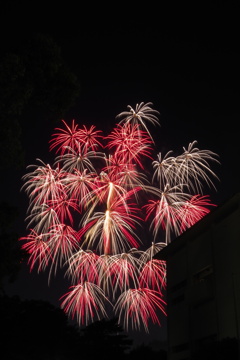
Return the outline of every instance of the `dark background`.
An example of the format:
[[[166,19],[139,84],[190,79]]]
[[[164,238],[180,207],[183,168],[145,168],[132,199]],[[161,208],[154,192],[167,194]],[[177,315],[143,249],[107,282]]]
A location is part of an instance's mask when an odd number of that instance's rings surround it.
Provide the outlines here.
[[[197,140],[200,149],[208,149],[218,154],[221,165],[212,167],[221,181],[216,182],[217,191],[206,189],[215,204],[219,205],[239,190],[239,27],[237,2],[222,2],[214,1],[202,2],[197,5],[182,4],[143,3],[131,8],[128,4],[120,3],[83,5],[70,2],[53,6],[43,2],[34,2],[2,1],[0,18],[2,54],[20,49],[38,32],[52,38],[61,50],[61,58],[76,77],[76,81],[79,86],[79,92],[73,104],[60,114],[49,108],[42,113],[33,106],[24,110],[21,115],[21,143],[25,154],[23,166],[17,170],[12,168],[2,171],[1,197],[19,208],[19,214],[15,226],[19,236],[25,235],[26,195],[20,191],[22,184],[21,177],[26,171],[27,165],[36,163],[36,157],[48,163],[54,159],[48,150],[48,143],[55,127],[60,125],[63,117],[69,124],[73,118],[78,124],[95,125],[106,134],[110,131],[116,122],[116,115],[137,103],[144,102],[152,102],[154,108],[160,112],[159,118],[161,127],[153,130],[158,149],[164,153],[170,150],[179,153],[192,141]],[[8,288],[9,295],[17,294],[23,297],[48,300],[54,304],[59,304],[58,299],[64,292],[65,285],[62,277],[54,279],[48,287],[47,274],[29,273],[29,269],[22,266],[18,280]],[[141,338],[148,342],[154,339],[166,339],[166,319],[162,318],[163,326],[148,335],[143,334]],[[62,91],[68,90],[62,84]]]

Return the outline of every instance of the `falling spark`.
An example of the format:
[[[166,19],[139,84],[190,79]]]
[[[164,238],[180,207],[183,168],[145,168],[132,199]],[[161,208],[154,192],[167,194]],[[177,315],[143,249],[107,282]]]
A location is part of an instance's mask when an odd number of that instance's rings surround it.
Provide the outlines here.
[[[78,322],[82,325],[87,325],[96,318],[100,320],[102,316],[103,317],[108,317],[105,310],[104,301],[106,301],[110,304],[103,291],[100,287],[92,283],[85,282],[76,286],[72,286],[69,292],[62,297],[63,300],[61,306],[73,319],[76,315]]]
[[[159,125],[159,121],[158,116],[159,112],[155,110],[150,106],[154,105],[150,102],[146,103],[142,102],[140,104],[136,104],[135,110],[132,106],[128,105],[129,112],[125,112],[127,111],[121,113],[117,115],[117,119],[118,118],[124,117],[123,118],[119,123],[132,124],[130,125],[140,124],[143,129],[145,129],[151,138],[152,140],[152,137],[145,123],[145,122],[149,122],[153,124],[154,125]]]
[[[56,148],[56,154],[59,153],[62,155],[66,153],[72,149],[73,150],[78,151],[80,146],[81,149],[87,148],[85,149],[89,148],[95,152],[99,147],[103,147],[99,139],[102,139],[101,130],[95,130],[95,126],[91,126],[89,130],[85,125],[80,130],[77,124],[75,124],[75,120],[72,121],[72,125],[71,129],[63,119],[62,121],[66,128],[67,129],[57,128],[58,132],[53,134],[52,138],[50,141],[50,152]]]
[[[22,249],[26,251],[29,254],[28,263],[30,266],[30,271],[34,270],[33,269],[36,265],[38,262],[38,272],[44,271],[48,266],[49,265],[49,261],[51,258],[51,251],[48,243],[49,235],[44,233],[38,234],[34,229],[30,229],[30,233],[26,236],[19,239],[21,241],[22,241],[26,242],[22,245]]]
[[[166,305],[165,301],[162,298],[160,293],[152,289],[148,288],[139,288],[137,289],[129,289],[121,294],[118,299],[114,307],[115,312],[119,314],[119,318],[122,319],[123,317],[123,324],[126,329],[129,328],[129,322],[131,322],[131,327],[134,329],[140,329],[142,324],[144,327],[147,333],[149,320],[160,325],[159,319],[157,315],[157,309],[159,309],[165,314],[164,306]]]

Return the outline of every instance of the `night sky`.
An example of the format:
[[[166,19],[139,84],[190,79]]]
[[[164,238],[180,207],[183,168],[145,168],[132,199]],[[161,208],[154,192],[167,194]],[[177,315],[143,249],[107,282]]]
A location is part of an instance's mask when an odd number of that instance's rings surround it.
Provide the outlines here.
[[[10,1],[3,6],[1,33],[2,41],[6,43],[16,36],[24,38],[31,32],[38,31],[46,33],[53,37],[62,50],[63,58],[79,79],[81,91],[75,106],[70,109],[64,118],[68,123],[74,118],[78,124],[95,125],[107,134],[116,122],[116,115],[127,109],[127,105],[134,106],[141,102],[153,102],[153,108],[160,112],[159,118],[161,127],[153,133],[160,151],[166,152],[172,150],[181,153],[183,146],[187,147],[190,142],[197,140],[200,149],[208,149],[218,154],[221,165],[213,167],[221,181],[216,183],[217,190],[210,193],[213,202],[219,205],[239,190],[239,62],[239,28],[238,15],[233,2],[223,5],[217,1],[210,1],[200,7],[176,7],[172,4],[157,7],[143,4],[133,9],[123,5],[114,7],[90,8],[79,9],[72,6],[50,9],[41,2],[24,2],[25,6],[15,1]],[[47,286],[47,275],[34,273],[29,275],[27,269],[23,269],[18,283],[9,289],[9,295],[16,293],[24,297],[42,298],[56,304],[62,293],[62,285],[58,279]],[[27,153],[27,162],[33,164],[39,158],[46,162],[52,160],[47,149],[55,124],[40,124],[33,118],[23,134]],[[13,186],[16,193],[13,199],[23,207],[25,195],[20,193],[21,180],[17,178]],[[152,338],[165,338],[166,334],[164,325]],[[20,221],[25,217],[24,209]]]

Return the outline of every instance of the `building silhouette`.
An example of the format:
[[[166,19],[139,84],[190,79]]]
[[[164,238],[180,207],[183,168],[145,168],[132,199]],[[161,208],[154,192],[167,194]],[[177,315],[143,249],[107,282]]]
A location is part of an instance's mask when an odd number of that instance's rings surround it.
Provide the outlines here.
[[[168,360],[198,359],[197,354],[203,354],[218,348],[220,344],[232,342],[234,349],[228,350],[228,359],[238,359],[240,332],[240,193],[237,193],[224,203],[220,205],[158,253],[155,257],[167,260],[167,299]],[[223,349],[219,358],[224,359]],[[230,350],[234,355],[230,356]]]

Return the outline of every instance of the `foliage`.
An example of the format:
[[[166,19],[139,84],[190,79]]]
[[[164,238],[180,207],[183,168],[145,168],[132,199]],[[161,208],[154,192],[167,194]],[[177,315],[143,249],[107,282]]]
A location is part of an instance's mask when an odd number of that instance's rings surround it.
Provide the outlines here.
[[[0,141],[0,166],[2,169],[16,167],[24,163],[24,147],[22,141],[22,129],[27,123],[31,125],[36,114],[40,114],[41,119],[53,120],[53,113],[55,119],[59,118],[73,105],[76,98],[79,94],[80,89],[77,77],[72,73],[64,62],[61,52],[61,49],[52,38],[47,35],[39,34],[29,34],[28,38],[14,39],[9,47],[5,48],[2,56],[0,59],[0,124],[1,128]]]
[[[17,271],[21,265],[21,261],[24,255],[20,250],[17,244],[17,238],[16,221],[19,214],[17,198],[19,190],[15,194],[17,180],[21,177],[20,173],[25,163],[25,149],[24,137],[27,127],[35,129],[36,125],[35,121],[37,113],[45,120],[45,124],[53,119],[59,118],[74,102],[79,93],[80,88],[77,77],[72,73],[64,62],[60,48],[52,38],[47,35],[30,33],[25,37],[14,33],[14,37],[7,44],[3,45],[0,61],[0,168],[2,175],[0,181],[1,187],[1,198],[5,200],[1,205],[0,212],[1,216],[0,225],[0,254],[1,259],[0,268],[0,275],[1,291],[3,291],[3,278],[10,280],[16,279]],[[6,185],[9,190],[6,193]]]
[[[21,300],[17,297],[0,296],[0,316],[1,320],[0,324],[1,336],[1,360],[35,360],[52,359],[67,360],[88,359],[92,356],[103,357],[106,359],[114,358],[121,359],[125,358],[125,352],[130,346],[132,342],[127,336],[122,334],[122,329],[117,325],[115,320],[98,322],[86,328],[81,331],[74,325],[69,324],[67,317],[61,309],[55,307],[48,302],[36,300]]]
[[[128,338],[127,334],[125,334],[122,328],[118,323],[118,318],[114,318],[107,321],[104,319],[95,322],[89,325],[81,330],[82,335],[82,339],[84,339],[83,344],[81,348],[83,353],[90,358],[98,357],[100,353],[104,359],[111,359],[113,355],[115,359],[121,359],[126,353],[130,348],[132,344],[132,340]]]
[[[0,292],[4,294],[4,285],[5,281],[13,282],[16,279],[20,266],[22,260],[26,255],[19,247],[17,242],[18,236],[13,227],[15,220],[18,215],[18,211],[16,207],[11,206],[5,202],[1,202],[0,205]]]

